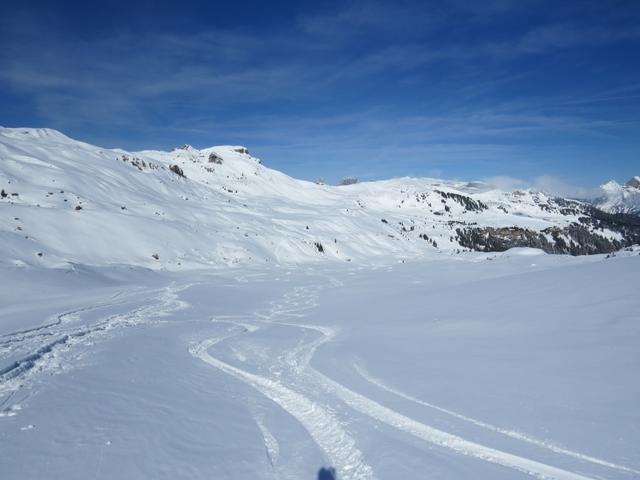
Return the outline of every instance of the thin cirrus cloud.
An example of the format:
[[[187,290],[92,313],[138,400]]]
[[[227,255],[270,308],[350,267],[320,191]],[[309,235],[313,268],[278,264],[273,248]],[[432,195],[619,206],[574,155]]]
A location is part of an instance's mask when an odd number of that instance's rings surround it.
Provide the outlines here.
[[[339,177],[347,173],[373,178],[438,171],[451,176],[536,178],[546,171],[565,175],[586,160],[591,177],[580,180],[591,182],[611,168],[611,156],[619,156],[617,177],[629,175],[640,92],[633,80],[635,73],[620,48],[638,41],[639,29],[622,14],[590,5],[591,13],[584,18],[578,6],[566,4],[549,16],[533,2],[470,2],[461,1],[417,3],[348,2],[333,8],[295,11],[278,25],[205,23],[178,30],[121,26],[82,38],[31,12],[20,22],[0,19],[0,84],[23,117],[89,141],[128,148],[170,147],[175,144],[247,143],[276,167],[304,177]],[[11,124],[11,119],[0,118],[0,123]]]

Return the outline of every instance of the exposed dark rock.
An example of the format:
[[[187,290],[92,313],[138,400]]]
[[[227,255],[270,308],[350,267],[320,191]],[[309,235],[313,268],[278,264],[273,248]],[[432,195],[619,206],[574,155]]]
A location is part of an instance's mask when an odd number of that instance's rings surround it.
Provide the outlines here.
[[[222,164],[223,162],[223,158],[215,153],[213,152],[209,155],[208,159],[209,163]]]
[[[479,200],[475,200],[470,197],[463,195],[455,193],[436,190],[444,199],[451,199],[455,201],[464,207],[468,211],[473,211],[480,212],[488,209],[488,206]]]
[[[182,169],[177,165],[170,165],[169,169],[174,173],[181,177],[186,178]]]
[[[358,179],[355,177],[345,177],[337,184],[340,186],[344,186],[348,185],[357,184],[358,183]]]
[[[626,182],[626,186],[640,189],[640,176],[635,176]]]
[[[640,243],[640,219],[636,216],[625,214],[611,214],[603,212],[593,207],[587,206],[590,216],[580,217],[580,223],[573,223],[565,227],[551,227],[538,232],[518,227],[506,227],[502,228],[486,227],[462,228],[456,229],[457,239],[461,246],[480,251],[503,251],[515,247],[525,247],[538,248],[548,253],[578,255],[609,253],[634,244]],[[596,231],[606,229],[621,234],[622,240],[609,238]]]

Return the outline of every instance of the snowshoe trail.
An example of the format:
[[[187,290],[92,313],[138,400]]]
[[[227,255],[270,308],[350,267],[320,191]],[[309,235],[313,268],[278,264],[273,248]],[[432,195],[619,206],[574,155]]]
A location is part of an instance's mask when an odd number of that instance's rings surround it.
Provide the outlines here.
[[[68,326],[64,320],[65,316],[73,315],[107,306],[117,306],[123,302],[111,304],[104,303],[93,307],[86,307],[58,315],[55,322],[28,331],[18,332],[6,336],[4,348],[0,349],[0,356],[5,358],[18,348],[25,350],[31,349],[31,353],[25,355],[0,368],[0,395],[21,389],[36,375],[46,372],[50,373],[62,371],[69,366],[69,362],[62,359],[61,354],[80,344],[88,345],[112,331],[118,329],[148,323],[154,319],[168,315],[177,310],[185,308],[187,304],[178,298],[178,292],[189,286],[169,286],[159,291],[151,292],[153,301],[127,312],[114,314],[90,324],[74,323]]]

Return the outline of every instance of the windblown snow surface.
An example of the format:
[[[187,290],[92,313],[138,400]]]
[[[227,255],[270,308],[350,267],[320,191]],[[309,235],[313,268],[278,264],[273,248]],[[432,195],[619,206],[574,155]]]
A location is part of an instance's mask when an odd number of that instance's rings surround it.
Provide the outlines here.
[[[130,153],[84,145],[51,130],[0,129],[0,179],[4,193],[0,208],[0,479],[254,479],[314,480],[320,467],[334,467],[340,480],[399,479],[640,479],[640,249],[631,246],[615,254],[571,257],[522,248],[499,253],[462,252],[451,233],[456,221],[495,227],[512,225],[540,230],[574,221],[577,214],[556,209],[543,194],[497,192],[478,185],[406,178],[339,188],[299,181],[264,167],[241,147]],[[186,178],[169,169],[177,164]]]

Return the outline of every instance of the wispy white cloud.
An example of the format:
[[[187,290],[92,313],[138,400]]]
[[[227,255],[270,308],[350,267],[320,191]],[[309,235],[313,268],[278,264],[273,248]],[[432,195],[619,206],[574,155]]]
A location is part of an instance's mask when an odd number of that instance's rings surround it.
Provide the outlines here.
[[[583,199],[588,199],[597,197],[602,194],[601,190],[597,187],[587,187],[574,184],[556,176],[550,175],[544,175],[535,178],[533,182],[533,188],[556,195],[563,197]]]
[[[530,183],[522,179],[512,177],[508,176],[493,176],[489,177],[482,178],[483,182],[492,187],[501,190],[508,191],[512,191],[520,189],[525,189],[530,187]]]
[[[577,184],[554,175],[542,175],[529,180],[505,176],[495,176],[482,179],[483,182],[495,188],[502,190],[511,191],[519,189],[531,189],[544,192],[548,194],[567,198],[584,199],[591,199],[599,196],[603,193],[600,188],[596,186],[591,187]]]

